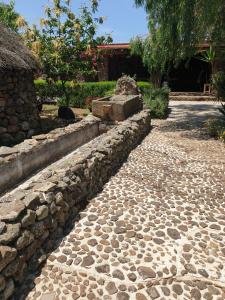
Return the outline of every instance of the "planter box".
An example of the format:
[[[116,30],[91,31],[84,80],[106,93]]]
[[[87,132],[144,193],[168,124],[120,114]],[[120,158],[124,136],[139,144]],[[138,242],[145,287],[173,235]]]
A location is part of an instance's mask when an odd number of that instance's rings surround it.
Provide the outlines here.
[[[101,98],[92,102],[92,114],[95,116],[100,118],[104,120],[121,121],[122,121],[128,118],[128,117],[141,110],[143,105],[139,95],[123,96],[125,95],[115,95],[117,96],[107,97]]]

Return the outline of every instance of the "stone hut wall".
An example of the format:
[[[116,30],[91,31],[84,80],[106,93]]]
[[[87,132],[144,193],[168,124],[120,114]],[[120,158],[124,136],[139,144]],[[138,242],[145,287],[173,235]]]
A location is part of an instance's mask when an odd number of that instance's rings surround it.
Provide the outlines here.
[[[33,81],[33,76],[32,72],[26,71],[20,71],[15,70],[11,71],[0,71],[0,146],[10,146],[14,144],[22,141],[26,138],[32,136],[37,128],[39,127],[39,116],[36,99],[35,89]]]
[[[79,218],[79,211],[86,205],[86,200],[91,198],[95,194],[102,189],[103,186],[128,156],[131,150],[147,135],[150,130],[150,114],[147,110],[141,112],[83,146],[59,162],[44,170],[25,186],[11,194],[11,199],[0,198],[0,299],[7,300],[19,290],[22,283],[28,270],[34,272],[38,265],[44,261],[59,237],[62,236],[63,228]],[[18,294],[14,299],[19,299]]]

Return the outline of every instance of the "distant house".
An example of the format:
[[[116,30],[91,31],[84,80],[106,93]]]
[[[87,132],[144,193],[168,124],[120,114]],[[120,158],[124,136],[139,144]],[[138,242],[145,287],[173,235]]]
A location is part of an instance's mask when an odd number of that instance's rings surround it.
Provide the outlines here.
[[[106,80],[116,80],[123,74],[132,75],[130,76],[136,75],[137,80],[149,80],[150,76],[147,70],[143,65],[142,61],[140,57],[130,55],[130,47],[128,43],[124,44],[112,44],[99,46],[98,48],[103,54],[103,58],[101,62],[98,66],[98,77],[99,81]],[[209,64],[201,60],[196,56],[195,56],[190,59],[182,61],[177,68],[172,68],[167,76],[164,76],[163,80],[167,81],[172,91],[193,91],[202,92],[203,90],[204,84],[209,82],[211,75],[211,69]],[[200,51],[209,49],[209,44],[201,44],[203,45],[198,45],[197,49]],[[219,62],[217,62],[218,68],[219,69],[223,68]]]
[[[38,67],[37,63],[27,48],[23,44],[19,37],[0,23],[0,146],[7,145],[12,145],[19,142],[32,135],[39,125],[39,118],[37,106],[35,90],[33,80],[33,75]]]
[[[149,80],[149,74],[147,69],[143,66],[141,58],[138,56],[130,56],[130,48],[129,44],[125,43],[123,44],[114,44],[102,45],[98,46],[98,50],[100,50],[102,54],[102,59],[98,66],[98,81],[116,80],[124,74],[132,76],[136,75],[137,80]]]

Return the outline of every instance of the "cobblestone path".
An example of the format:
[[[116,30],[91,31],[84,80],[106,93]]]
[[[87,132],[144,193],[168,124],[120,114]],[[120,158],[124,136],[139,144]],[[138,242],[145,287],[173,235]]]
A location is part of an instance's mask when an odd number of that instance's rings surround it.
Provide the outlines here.
[[[208,138],[198,128],[192,119],[172,114],[168,121],[155,121],[153,130],[145,139],[130,155],[128,160],[119,171],[105,186],[102,192],[92,199],[73,228],[48,259],[40,274],[35,279],[35,285],[26,298],[46,300],[95,299],[139,300],[152,299],[225,299],[225,150],[223,144]]]

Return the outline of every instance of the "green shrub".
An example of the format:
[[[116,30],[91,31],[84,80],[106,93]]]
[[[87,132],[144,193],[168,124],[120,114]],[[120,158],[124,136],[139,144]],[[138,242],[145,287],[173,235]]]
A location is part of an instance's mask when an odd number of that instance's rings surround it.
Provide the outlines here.
[[[83,108],[86,106],[85,101],[87,98],[102,97],[113,94],[114,90],[116,86],[116,81],[106,81],[102,82],[92,82],[73,84],[68,81],[66,85],[68,93],[70,93],[71,98],[70,102],[70,106],[74,107]],[[61,81],[50,83],[44,80],[36,80],[35,85],[37,94],[41,99],[54,98],[59,98],[58,105],[65,105],[65,99],[64,99],[61,85]],[[150,83],[144,82],[139,82],[138,85],[142,93],[146,89],[150,89]]]
[[[218,100],[223,101],[225,101],[225,73],[221,71],[216,73],[215,73],[212,78],[212,80],[213,86],[216,92],[216,97],[217,95]]]
[[[151,110],[151,115],[153,118],[157,118],[161,119],[166,118],[168,114],[169,98],[169,89],[165,87],[164,87],[160,89],[156,89],[152,87],[150,89],[146,89],[145,87],[143,98],[144,96],[144,101],[146,106]]]
[[[221,139],[225,142],[225,120],[223,119],[217,119],[214,118],[210,119],[205,122],[205,126],[210,136]]]

